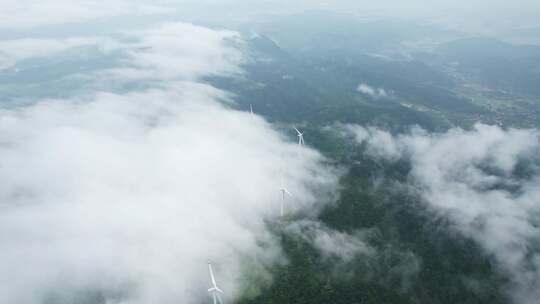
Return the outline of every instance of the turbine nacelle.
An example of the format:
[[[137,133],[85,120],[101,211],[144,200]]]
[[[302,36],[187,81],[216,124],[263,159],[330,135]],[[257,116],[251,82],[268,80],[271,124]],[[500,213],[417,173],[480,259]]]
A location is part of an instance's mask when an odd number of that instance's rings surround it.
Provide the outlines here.
[[[286,195],[293,197],[293,196],[285,186],[284,183],[283,179],[283,175],[282,174],[280,178],[281,180],[281,184],[280,188],[281,196],[280,215],[282,218],[284,214],[284,204]]]
[[[208,291],[209,292],[218,292],[223,294],[224,293],[220,288],[216,287],[211,287],[213,288],[209,288]]]
[[[300,147],[304,145],[304,140],[303,136],[304,132],[302,132],[299,130],[294,126],[293,127],[297,133],[297,135],[299,139],[298,143]]]

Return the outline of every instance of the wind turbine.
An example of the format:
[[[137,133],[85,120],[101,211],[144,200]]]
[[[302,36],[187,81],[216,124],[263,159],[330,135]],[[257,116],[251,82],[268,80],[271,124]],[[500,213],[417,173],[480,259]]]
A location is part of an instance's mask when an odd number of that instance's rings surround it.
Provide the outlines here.
[[[212,293],[213,300],[213,304],[223,304],[222,300],[219,294],[224,292],[217,286],[214,275],[212,265],[209,261],[208,265],[212,286],[208,290],[208,292]]]
[[[254,115],[253,108],[252,109],[252,104],[250,104],[250,111],[251,115]]]
[[[285,188],[283,179],[283,175],[281,175],[281,185],[280,187],[281,197],[280,216],[283,217],[284,213],[284,204],[286,195],[288,195],[292,197],[292,194]]]
[[[299,141],[298,143],[300,147],[304,146],[304,143],[303,132],[300,132],[295,126],[294,128],[298,134]]]

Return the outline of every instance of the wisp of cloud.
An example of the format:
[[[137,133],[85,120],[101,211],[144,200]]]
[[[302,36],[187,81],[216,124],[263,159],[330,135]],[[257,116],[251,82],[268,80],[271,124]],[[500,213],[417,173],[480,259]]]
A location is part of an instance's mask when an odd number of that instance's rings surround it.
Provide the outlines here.
[[[536,129],[524,130],[514,129],[504,130],[498,127],[478,124],[472,130],[466,131],[458,128],[439,134],[432,134],[420,129],[415,129],[409,134],[395,136],[381,129],[349,125],[344,127],[358,142],[367,144],[367,151],[370,155],[392,161],[405,158],[411,162],[410,183],[426,203],[429,209],[450,220],[453,230],[478,242],[485,250],[488,255],[495,257],[500,269],[510,277],[509,291],[515,303],[536,303],[539,296],[540,278],[540,261],[539,232],[540,208],[538,201],[540,194],[540,173],[538,169],[540,146],[540,134]]]

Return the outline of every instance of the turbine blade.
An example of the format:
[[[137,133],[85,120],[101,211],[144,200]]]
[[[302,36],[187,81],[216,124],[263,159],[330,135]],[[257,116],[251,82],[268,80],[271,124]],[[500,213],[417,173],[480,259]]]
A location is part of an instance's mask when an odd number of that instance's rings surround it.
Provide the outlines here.
[[[214,287],[217,285],[215,279],[211,263],[208,263],[209,272],[210,272],[211,281]]]
[[[285,189],[283,189],[285,193],[286,193],[290,196],[292,197],[293,196],[288,190],[284,188]]]
[[[292,127],[295,129],[298,134],[298,135],[302,135],[302,133],[294,126]]]

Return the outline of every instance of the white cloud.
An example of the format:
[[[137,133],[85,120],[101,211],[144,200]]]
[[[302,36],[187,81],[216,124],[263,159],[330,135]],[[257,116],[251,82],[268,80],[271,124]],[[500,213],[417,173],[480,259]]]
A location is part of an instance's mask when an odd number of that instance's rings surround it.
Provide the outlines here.
[[[361,93],[369,96],[375,98],[385,98],[389,96],[389,94],[382,88],[376,88],[364,83],[362,83],[357,87],[357,91]]]
[[[122,41],[108,37],[81,36],[62,39],[36,39],[32,38],[12,40],[0,40],[0,70],[10,68],[23,60],[32,59],[44,59],[57,58],[62,52],[75,48],[82,48],[95,47],[104,54],[117,50],[122,52],[124,65],[112,67],[104,71],[100,69],[94,77],[126,82],[131,81],[154,80],[162,81],[183,80],[192,80],[203,76],[230,75],[243,73],[239,67],[243,59],[239,46],[243,43],[238,33],[224,30],[214,30],[185,23],[163,23],[150,28],[138,31],[127,31],[121,33]],[[79,75],[87,78],[93,75]]]
[[[489,126],[478,124],[470,131],[454,129],[442,134],[429,134],[417,128],[408,134],[393,137],[388,133],[370,131],[358,126],[348,128],[351,132],[359,134],[357,138],[371,146],[372,151],[381,151],[380,156],[396,160],[395,154],[385,152],[389,144],[398,147],[399,155],[410,160],[412,167],[410,177],[413,184],[431,209],[451,220],[454,229],[480,243],[488,254],[495,257],[501,269],[511,277],[510,290],[515,303],[536,303],[539,295],[540,279],[540,248],[538,244],[540,207],[537,202],[540,195],[540,173],[536,167],[540,150],[540,133],[536,130],[525,130],[511,129],[506,131],[494,126]],[[526,177],[518,178],[514,173],[519,162],[528,166],[533,172]]]
[[[1,302],[38,303],[35,292],[44,292],[49,288],[64,289],[64,282],[77,282],[80,288],[100,288],[99,283],[134,282],[140,297],[132,300],[137,304],[182,298],[184,302],[194,302],[189,293],[195,293],[207,276],[204,265],[206,259],[212,259],[222,264],[221,283],[229,295],[234,295],[239,255],[265,255],[255,242],[265,240],[275,246],[265,233],[264,220],[276,216],[279,205],[279,168],[288,167],[287,182],[296,199],[295,204],[312,205],[315,200],[307,185],[325,174],[317,165],[318,154],[309,152],[298,158],[296,145],[286,143],[262,120],[254,121],[249,115],[224,109],[212,99],[220,93],[211,88],[195,84],[185,84],[172,91],[155,91],[125,95],[101,94],[93,100],[75,104],[59,101],[38,104],[22,111],[3,111],[0,122],[2,148],[0,154],[4,162],[0,175],[5,182],[0,188],[3,205],[0,226],[2,231],[0,261],[4,270],[0,298]],[[199,289],[199,296],[205,296],[204,289]],[[276,246],[272,259],[278,258]]]
[[[160,80],[158,88],[121,94],[98,92],[89,97],[64,100],[45,100],[25,107],[0,109],[0,178],[4,181],[0,186],[0,303],[40,303],[52,297],[73,298],[73,293],[102,292],[108,303],[195,303],[207,300],[208,275],[206,265],[208,258],[215,262],[218,282],[230,300],[239,294],[238,283],[246,262],[253,261],[248,271],[264,273],[266,267],[280,259],[280,248],[266,230],[266,222],[275,219],[279,212],[279,174],[284,167],[288,190],[295,194],[290,212],[321,203],[334,190],[335,176],[322,165],[322,156],[308,148],[300,152],[296,144],[286,140],[261,118],[226,108],[220,101],[229,98],[228,94],[201,82],[206,75],[227,75],[239,71],[237,53],[228,41],[234,33],[214,31],[183,24],[171,24],[135,34],[152,48],[149,55],[132,55],[128,63],[133,71]],[[122,81],[106,73],[99,75],[102,81]]]
[[[162,79],[166,80],[198,78],[202,75],[208,76],[240,73],[239,65],[242,61],[241,51],[231,46],[241,44],[239,33],[223,30],[219,31],[184,23],[168,23],[143,31],[127,34],[136,35],[142,39],[136,44],[147,49],[143,51],[133,51],[129,52],[132,68],[117,69],[110,72],[124,78]]]
[[[354,135],[355,140],[359,143],[367,142],[367,146],[366,153],[374,157],[383,157],[383,158],[395,160],[401,157],[402,151],[402,147],[396,143],[394,137],[389,132],[373,127],[369,127],[365,128],[357,125],[338,125],[338,128],[342,129],[346,132]]]
[[[358,231],[354,234],[349,234],[337,231],[330,228],[319,222],[304,220],[289,224],[286,228],[287,231],[302,238],[313,245],[322,255],[326,259],[335,259],[339,263],[345,263],[350,262],[355,258],[361,255],[366,256],[371,256],[375,255],[375,250],[362,240],[365,238],[362,232]]]

